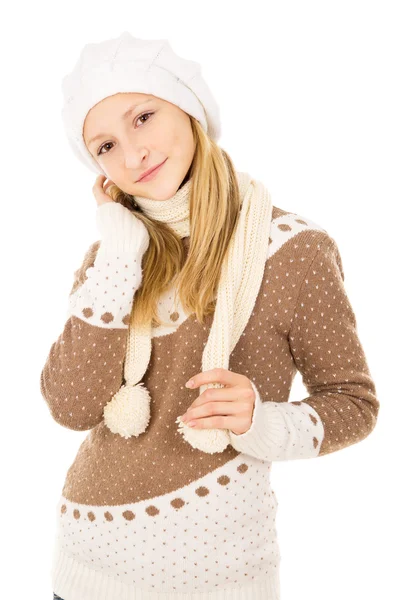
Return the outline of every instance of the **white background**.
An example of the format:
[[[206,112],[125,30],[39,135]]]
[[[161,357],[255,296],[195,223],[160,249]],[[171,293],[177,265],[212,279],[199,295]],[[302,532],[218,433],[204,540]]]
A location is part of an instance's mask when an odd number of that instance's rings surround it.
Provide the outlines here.
[[[2,215],[1,224],[3,351],[2,503],[2,598],[52,599],[50,573],[56,506],[66,473],[86,433],[67,430],[53,421],[39,390],[40,373],[51,345],[62,331],[73,275],[89,245],[100,237],[95,227],[96,203],[91,190],[96,176],[74,157],[67,143],[61,120],[61,79],[73,67],[84,44],[118,36],[125,29],[138,38],[168,39],[176,53],[201,63],[202,72],[220,106],[223,132],[219,144],[230,154],[236,167],[264,181],[276,206],[316,221],[336,240],[342,256],[347,293],[355,311],[360,336],[376,386],[381,407],[376,428],[363,442],[319,459],[273,463],[271,478],[279,503],[277,526],[282,557],[281,574],[282,600],[369,600],[398,597],[396,577],[397,497],[394,488],[397,471],[397,316],[397,105],[397,2],[340,0],[326,1],[163,2],[84,1],[76,2],[24,2],[3,8],[1,45],[2,55]],[[290,400],[303,399],[307,394],[297,374]]]

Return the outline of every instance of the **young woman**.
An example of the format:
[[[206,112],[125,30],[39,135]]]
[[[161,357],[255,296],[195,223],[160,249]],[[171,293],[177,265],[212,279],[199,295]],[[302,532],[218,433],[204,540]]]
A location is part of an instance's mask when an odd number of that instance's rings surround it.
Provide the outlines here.
[[[77,272],[70,292],[68,317],[62,333],[52,345],[41,375],[41,391],[55,421],[68,429],[89,431],[68,471],[58,506],[57,536],[52,575],[54,598],[69,600],[177,600],[275,600],[280,598],[280,553],[275,522],[278,503],[269,481],[272,461],[322,457],[365,439],[374,428],[380,406],[357,330],[354,312],[345,291],[342,262],[336,243],[320,225],[303,216],[273,206],[264,184],[235,169],[229,155],[219,147],[220,125],[218,108],[195,63],[177,56],[166,40],[139,40],[125,31],[119,38],[85,46],[73,72],[64,79],[64,123],[73,152],[98,175],[93,188],[100,239],[90,245]],[[300,402],[288,402],[295,372],[300,371],[309,395]]]

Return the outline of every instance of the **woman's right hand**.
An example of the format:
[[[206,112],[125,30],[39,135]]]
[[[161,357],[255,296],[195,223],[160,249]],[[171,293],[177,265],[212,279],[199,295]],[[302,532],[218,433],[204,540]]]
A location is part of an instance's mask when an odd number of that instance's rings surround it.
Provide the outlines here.
[[[95,181],[95,183],[92,189],[95,198],[97,202],[97,206],[101,206],[103,204],[110,202],[115,202],[109,195],[106,191],[115,183],[109,179],[104,187],[104,183],[107,178],[103,175],[98,175]]]

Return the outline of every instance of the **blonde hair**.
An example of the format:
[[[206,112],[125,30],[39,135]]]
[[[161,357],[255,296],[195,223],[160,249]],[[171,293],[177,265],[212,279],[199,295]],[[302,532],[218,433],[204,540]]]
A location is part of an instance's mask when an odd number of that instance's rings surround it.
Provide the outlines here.
[[[195,145],[195,151],[188,175],[192,180],[190,199],[190,244],[186,260],[184,246],[180,237],[165,223],[154,220],[146,216],[134,201],[134,196],[127,194],[115,185],[111,186],[108,191],[113,200],[133,211],[135,216],[143,222],[149,232],[150,242],[142,260],[143,275],[141,284],[134,297],[133,309],[131,313],[130,324],[135,327],[152,321],[152,326],[156,327],[163,323],[157,312],[157,304],[162,294],[175,282],[176,291],[184,311],[188,314],[195,313],[199,322],[203,325],[205,316],[214,312],[216,295],[224,257],[238,220],[240,207],[239,188],[236,173],[229,155],[214,142],[205,132],[197,120],[190,116]]]

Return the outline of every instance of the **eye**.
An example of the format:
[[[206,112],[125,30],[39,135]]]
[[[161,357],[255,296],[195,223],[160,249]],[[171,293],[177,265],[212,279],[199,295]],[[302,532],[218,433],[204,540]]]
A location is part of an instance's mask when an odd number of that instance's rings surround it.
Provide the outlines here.
[[[144,113],[138,117],[137,120],[138,120],[146,116],[150,116],[154,113]],[[145,120],[144,122],[146,122]]]
[[[148,113],[144,113],[137,117],[136,121],[137,121],[144,118],[145,117],[150,117],[154,114],[150,112]],[[110,142],[106,142],[98,149],[97,156],[101,154],[104,154],[104,152],[101,152],[101,150],[110,144],[113,144]],[[147,119],[143,122],[146,123],[148,119]],[[105,152],[105,154],[107,153],[109,152]]]

